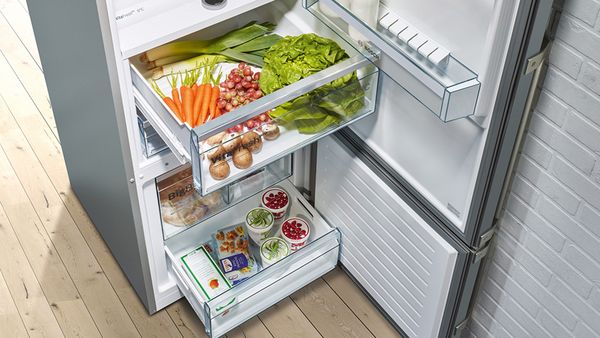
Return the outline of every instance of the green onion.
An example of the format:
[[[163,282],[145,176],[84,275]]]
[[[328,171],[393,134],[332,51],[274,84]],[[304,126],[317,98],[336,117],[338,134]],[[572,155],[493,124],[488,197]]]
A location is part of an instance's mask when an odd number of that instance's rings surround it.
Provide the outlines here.
[[[248,64],[251,64],[262,68],[264,66],[264,62],[262,57],[247,53],[239,52],[233,49],[226,49],[226,50],[219,52],[219,54],[225,56],[230,59],[238,61],[242,61]]]
[[[159,46],[140,55],[141,62],[147,62],[179,54],[208,54],[217,53],[243,44],[256,38],[266,34],[274,29],[274,24],[266,23],[260,24],[252,23],[239,29],[230,32],[220,37],[210,40],[178,41]]]
[[[251,52],[259,50],[264,50],[268,49],[277,42],[283,38],[275,33],[270,35],[265,35],[258,37],[243,44],[237,46],[233,48],[235,51],[242,52]]]

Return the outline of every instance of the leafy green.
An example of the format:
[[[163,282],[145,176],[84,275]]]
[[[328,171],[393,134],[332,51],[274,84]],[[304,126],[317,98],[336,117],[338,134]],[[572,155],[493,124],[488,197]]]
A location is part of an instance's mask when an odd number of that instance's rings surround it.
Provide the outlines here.
[[[317,133],[354,115],[364,106],[364,92],[355,72],[346,75],[294,100],[281,105],[270,113],[270,116],[288,127],[296,127],[301,133],[310,134]],[[316,73],[348,58],[346,53],[335,41],[313,34],[285,37],[273,45],[264,55],[264,66],[262,70],[260,81],[261,90],[268,94]]]

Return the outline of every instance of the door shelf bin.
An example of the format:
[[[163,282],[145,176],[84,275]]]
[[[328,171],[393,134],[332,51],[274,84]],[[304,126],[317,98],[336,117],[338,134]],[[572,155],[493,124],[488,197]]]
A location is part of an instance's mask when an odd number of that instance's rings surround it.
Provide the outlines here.
[[[183,236],[175,236],[168,240],[165,247],[171,271],[176,279],[179,287],[205,326],[206,332],[211,338],[221,336],[334,268],[337,264],[341,237],[339,230],[330,226],[306,201],[289,181],[285,180],[279,186],[287,191],[291,202],[289,215],[300,215],[309,221],[312,227],[309,242],[302,248],[256,274],[250,278],[209,301],[205,301],[182,267],[181,257],[208,241],[212,233],[225,226],[242,223],[246,211],[260,204],[260,193],[239,204],[236,208],[232,208],[210,219],[199,227],[194,227]],[[227,303],[227,310],[216,310]]]
[[[157,133],[138,108],[137,111],[137,117],[141,140],[145,157],[149,158],[158,153],[168,148],[164,141],[162,139]]]
[[[443,50],[445,49],[427,38],[403,18],[392,12],[382,2],[379,9],[378,21],[375,28],[369,25],[355,15],[336,0],[303,0],[306,9],[327,25],[335,27],[339,30],[346,31],[349,26],[356,30],[367,41],[360,41],[370,47],[362,49],[370,55],[372,50],[381,51],[383,56],[376,64],[384,72],[442,120],[446,122],[473,115],[479,95],[480,83],[476,74],[450,54],[437,64],[429,60],[436,49]],[[407,43],[401,40],[399,31],[410,31],[413,38],[408,38]],[[412,41],[417,41],[415,46]]]
[[[163,236],[166,240],[201,223],[223,211],[277,183],[291,176],[292,172],[292,154],[276,161],[253,173],[233,183],[203,197],[194,188],[192,170],[189,164],[156,178],[157,193],[159,198]]]

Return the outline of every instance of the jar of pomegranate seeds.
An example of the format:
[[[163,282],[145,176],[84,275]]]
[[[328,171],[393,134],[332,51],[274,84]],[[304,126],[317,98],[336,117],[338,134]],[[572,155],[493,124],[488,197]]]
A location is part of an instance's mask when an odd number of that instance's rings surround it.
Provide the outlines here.
[[[306,244],[308,239],[310,235],[310,227],[307,221],[298,217],[291,217],[284,221],[281,227],[280,236],[287,242],[288,242],[292,251],[295,251],[301,248]]]

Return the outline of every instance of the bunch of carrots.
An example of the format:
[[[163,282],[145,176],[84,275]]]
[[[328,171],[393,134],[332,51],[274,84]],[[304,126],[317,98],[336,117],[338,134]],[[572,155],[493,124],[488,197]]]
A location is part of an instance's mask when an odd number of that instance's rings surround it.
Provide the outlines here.
[[[165,95],[154,81],[152,83],[153,88],[182,123],[186,123],[193,128],[194,128],[220,116],[223,112],[217,107],[217,102],[220,92],[219,83],[222,75],[221,71],[215,79],[212,75],[215,69],[215,63],[208,65],[185,72],[185,77],[181,74],[171,74],[169,77],[169,82],[171,86],[171,97]],[[198,82],[202,71],[202,78],[199,85]],[[179,81],[182,85],[178,88]]]

